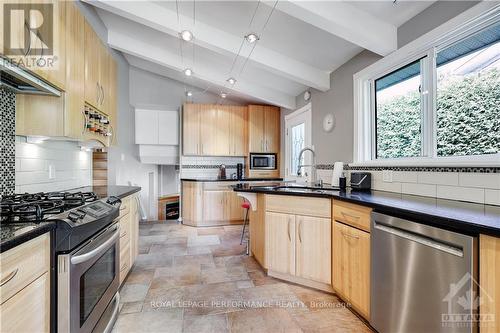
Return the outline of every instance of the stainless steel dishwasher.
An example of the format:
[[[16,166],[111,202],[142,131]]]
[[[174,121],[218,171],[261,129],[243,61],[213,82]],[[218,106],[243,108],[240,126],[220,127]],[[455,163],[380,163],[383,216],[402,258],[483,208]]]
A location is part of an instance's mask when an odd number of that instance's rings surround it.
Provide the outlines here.
[[[477,262],[477,238],[374,212],[373,211],[371,225],[371,310],[370,323],[379,333],[445,332],[449,333],[478,331],[472,318],[478,313]]]

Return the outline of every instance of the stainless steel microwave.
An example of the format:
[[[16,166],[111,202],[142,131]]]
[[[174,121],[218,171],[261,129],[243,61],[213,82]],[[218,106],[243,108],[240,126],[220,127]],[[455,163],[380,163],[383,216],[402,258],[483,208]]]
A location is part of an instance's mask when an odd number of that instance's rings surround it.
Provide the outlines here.
[[[276,169],[276,154],[260,153],[250,153],[250,169],[255,170],[272,170]]]

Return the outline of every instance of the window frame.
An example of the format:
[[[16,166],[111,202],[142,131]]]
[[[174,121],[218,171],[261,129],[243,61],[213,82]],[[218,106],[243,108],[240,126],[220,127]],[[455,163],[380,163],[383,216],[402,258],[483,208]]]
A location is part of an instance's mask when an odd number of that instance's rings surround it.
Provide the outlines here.
[[[437,130],[436,126],[437,116],[436,104],[437,98],[436,56],[438,52],[483,29],[495,23],[500,22],[500,6],[482,2],[412,42],[408,44],[357,73],[353,76],[354,90],[354,137],[353,166],[500,166],[500,153],[484,155],[437,157]],[[386,158],[376,159],[376,114],[375,81],[419,59],[426,59],[421,66],[421,78],[422,86],[421,103],[423,119],[422,124],[422,157]]]

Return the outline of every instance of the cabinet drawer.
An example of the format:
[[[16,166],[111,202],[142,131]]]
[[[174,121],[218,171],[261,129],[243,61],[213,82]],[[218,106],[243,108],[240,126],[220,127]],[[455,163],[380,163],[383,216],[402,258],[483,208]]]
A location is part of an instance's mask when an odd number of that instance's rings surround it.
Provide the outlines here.
[[[332,200],[332,206],[333,216],[335,220],[352,226],[356,228],[370,232],[370,228],[371,214],[372,209],[367,207],[362,206],[346,202],[336,200]]]
[[[279,170],[260,171],[261,170],[250,170],[249,172],[249,176],[252,178],[278,178],[279,176]]]
[[[127,214],[127,216],[122,217],[119,222],[120,226],[120,244],[124,244],[130,241],[130,231],[131,230],[130,225],[130,218]]]
[[[126,243],[124,246],[120,246],[120,266],[119,264],[120,270],[119,276],[120,284],[121,284],[127,275],[129,271],[131,266],[130,247],[130,243]],[[122,245],[122,243],[119,244]]]
[[[296,196],[270,195],[266,195],[266,210],[269,211],[279,212],[288,214],[292,214],[321,217],[331,218],[331,200],[326,198],[316,198]]]
[[[122,199],[121,198],[122,202],[120,208],[120,217],[122,217],[128,214],[130,210],[130,197],[127,197]]]
[[[1,302],[2,304],[18,292],[40,276],[49,270],[50,266],[50,235],[47,233],[29,241],[5,252],[0,255],[1,266],[0,281]]]
[[[233,190],[229,188],[231,185],[235,185],[238,183],[236,182],[231,182],[228,181],[224,182],[205,182],[203,186],[204,186],[204,190]]]

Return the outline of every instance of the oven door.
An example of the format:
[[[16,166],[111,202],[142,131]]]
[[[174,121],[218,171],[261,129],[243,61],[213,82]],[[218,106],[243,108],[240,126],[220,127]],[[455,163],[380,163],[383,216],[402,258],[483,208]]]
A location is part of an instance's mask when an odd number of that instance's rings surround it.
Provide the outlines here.
[[[250,157],[250,169],[259,170],[263,170],[276,169],[275,158],[276,158],[274,154],[251,154]]]
[[[69,254],[58,256],[58,332],[83,333],[92,332],[104,313],[112,313],[108,318],[101,319],[110,322],[115,321],[118,310],[118,304],[119,272],[119,224],[115,223],[81,247]],[[107,311],[108,305],[112,305],[115,309]]]

